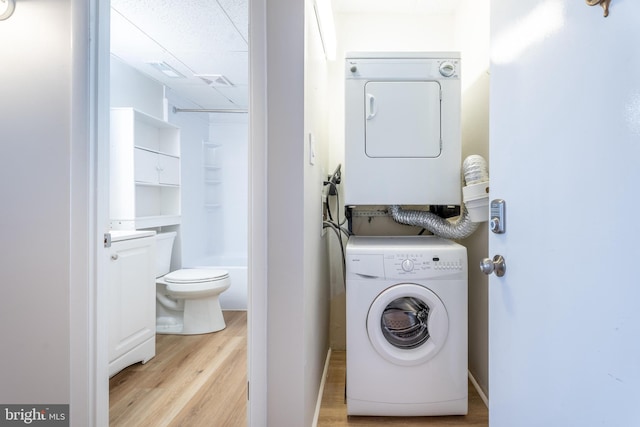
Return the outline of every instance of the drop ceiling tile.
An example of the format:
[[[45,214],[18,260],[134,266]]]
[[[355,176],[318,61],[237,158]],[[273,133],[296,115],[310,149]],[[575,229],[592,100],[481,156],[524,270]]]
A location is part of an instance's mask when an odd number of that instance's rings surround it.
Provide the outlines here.
[[[249,38],[248,33],[248,4],[247,0],[218,0],[219,5],[224,9],[231,20],[247,42]]]

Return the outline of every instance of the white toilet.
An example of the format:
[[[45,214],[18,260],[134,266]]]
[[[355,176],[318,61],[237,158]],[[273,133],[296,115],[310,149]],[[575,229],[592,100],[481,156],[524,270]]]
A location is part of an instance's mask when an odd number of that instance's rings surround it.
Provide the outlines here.
[[[211,269],[183,269],[170,272],[171,253],[177,232],[157,233],[156,257],[156,332],[162,334],[200,334],[218,331],[226,327],[219,301],[219,295],[231,286],[228,271]]]

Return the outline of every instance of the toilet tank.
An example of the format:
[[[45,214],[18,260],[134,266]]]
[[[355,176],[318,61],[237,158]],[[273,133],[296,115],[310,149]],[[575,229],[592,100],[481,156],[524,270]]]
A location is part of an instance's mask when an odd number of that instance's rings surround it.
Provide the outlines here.
[[[173,245],[177,232],[156,233],[156,277],[160,277],[170,272],[170,268]]]

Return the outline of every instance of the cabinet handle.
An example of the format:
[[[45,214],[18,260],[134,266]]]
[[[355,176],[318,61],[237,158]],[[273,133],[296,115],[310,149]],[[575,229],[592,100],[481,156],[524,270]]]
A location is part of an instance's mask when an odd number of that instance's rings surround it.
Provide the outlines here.
[[[111,256],[111,260],[116,261],[118,258],[118,254],[112,254]]]

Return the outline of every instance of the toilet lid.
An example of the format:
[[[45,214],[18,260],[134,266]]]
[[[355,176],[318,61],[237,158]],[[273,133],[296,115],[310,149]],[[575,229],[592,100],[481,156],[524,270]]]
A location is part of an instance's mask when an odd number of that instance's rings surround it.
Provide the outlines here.
[[[180,269],[165,275],[163,279],[168,283],[194,283],[224,279],[228,277],[228,272],[224,270],[204,269]]]

